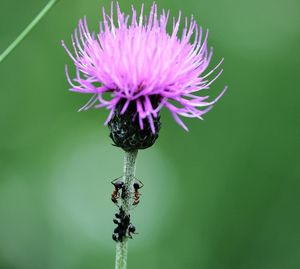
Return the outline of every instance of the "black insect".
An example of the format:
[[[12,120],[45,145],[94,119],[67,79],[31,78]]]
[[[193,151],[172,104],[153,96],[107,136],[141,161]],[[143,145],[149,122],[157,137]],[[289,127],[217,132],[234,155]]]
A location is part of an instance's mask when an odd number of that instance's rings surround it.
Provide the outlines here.
[[[139,191],[144,185],[140,180],[136,179],[134,183],[133,182],[134,196],[133,205],[135,206],[139,204],[140,200],[141,193]]]
[[[120,207],[119,212],[115,214],[116,219],[113,219],[113,222],[118,225],[117,226],[114,230],[113,232],[112,239],[117,242],[123,242],[123,241],[127,236],[130,238],[132,238],[132,234],[136,233],[135,232],[135,227],[131,224],[130,220],[130,216],[129,214],[127,215],[123,209],[124,208]]]
[[[112,234],[112,239],[117,242],[118,240],[118,238],[116,234],[114,234],[116,233]]]
[[[135,225],[134,227],[131,223],[128,228],[128,237],[132,239],[132,234],[138,234],[134,231],[136,231]]]
[[[117,204],[118,200],[118,199],[120,196],[120,190],[122,191],[121,195],[123,199],[123,196],[126,192],[126,188],[124,182],[120,179],[122,178],[118,178],[110,182],[114,185],[114,189],[111,196],[111,199],[113,203]]]

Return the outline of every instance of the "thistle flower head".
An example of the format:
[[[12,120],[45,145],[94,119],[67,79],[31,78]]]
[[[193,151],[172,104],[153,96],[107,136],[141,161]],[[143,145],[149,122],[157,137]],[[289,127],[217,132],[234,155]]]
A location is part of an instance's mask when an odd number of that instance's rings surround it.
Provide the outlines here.
[[[86,18],[80,21],[72,37],[73,53],[62,43],[67,52],[73,61],[76,69],[76,75],[74,79],[70,78],[66,69],[67,77],[73,91],[92,95],[92,99],[80,110],[86,110],[92,107],[100,108],[105,107],[110,111],[106,123],[107,125],[112,118],[117,108],[122,115],[130,108],[134,113],[132,120],[137,120],[141,131],[145,126],[145,121],[149,125],[153,133],[155,133],[155,121],[159,116],[159,112],[164,106],[168,109],[178,124],[187,130],[187,128],[179,116],[203,119],[202,115],[206,113],[223,94],[227,87],[212,101],[208,101],[209,96],[205,94],[201,96],[196,94],[200,91],[206,92],[210,86],[221,74],[223,70],[217,71],[223,60],[210,71],[206,71],[212,56],[212,50],[207,47],[208,32],[203,33],[202,28],[198,26],[193,17],[182,19],[181,13],[172,20],[172,31],[168,33],[167,26],[170,19],[169,12],[164,10],[159,14],[157,10],[157,5],[153,3],[149,16],[144,16],[143,5],[139,13],[132,6],[132,13],[131,17],[124,14],[116,3],[117,19],[114,18],[114,3],[108,15],[103,7],[103,20],[100,24],[100,29],[98,33],[93,33],[89,31]],[[182,32],[179,36],[180,23],[184,23]]]

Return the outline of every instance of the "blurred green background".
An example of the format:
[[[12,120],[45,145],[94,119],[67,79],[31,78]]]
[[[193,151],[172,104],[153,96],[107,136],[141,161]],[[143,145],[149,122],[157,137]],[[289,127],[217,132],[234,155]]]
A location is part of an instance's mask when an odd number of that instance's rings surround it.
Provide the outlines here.
[[[213,0],[166,1],[156,0],[160,8],[170,8],[175,17],[180,9],[186,15],[194,14],[199,24],[210,30],[209,44],[215,49],[212,65],[225,56],[224,72],[211,91],[214,96],[227,84],[230,89],[212,111],[205,116],[205,121],[184,119],[191,131],[187,134],[172,119],[166,110],[162,116],[163,126],[159,139],[153,148],[138,153],[137,175],[145,184],[140,204],[132,214],[139,233],[129,245],[129,268],[260,269],[300,269],[300,134],[299,83],[300,2],[296,0],[229,1]],[[0,66],[1,85],[0,108],[0,269],[53,269],[114,268],[114,243],[111,239],[113,214],[116,209],[110,201],[112,189],[111,180],[121,175],[123,151],[111,146],[107,128],[102,125],[108,111],[94,109],[84,113],[75,112],[88,100],[88,96],[69,92],[63,65],[72,63],[59,43],[63,39],[71,45],[70,36],[80,18],[87,14],[90,29],[97,30],[101,5],[109,6],[110,1],[88,0],[61,0],[25,40]],[[47,0],[0,0],[0,51],[4,50],[45,5]],[[131,1],[120,0],[121,7],[129,13]],[[135,5],[140,6],[140,1],[132,1]]]

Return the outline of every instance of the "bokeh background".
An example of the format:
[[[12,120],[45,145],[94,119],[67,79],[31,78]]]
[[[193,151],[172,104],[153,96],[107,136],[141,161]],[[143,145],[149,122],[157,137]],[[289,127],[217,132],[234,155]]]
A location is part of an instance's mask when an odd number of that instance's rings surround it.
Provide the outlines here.
[[[138,154],[137,175],[145,184],[140,204],[132,214],[139,233],[129,245],[129,268],[264,269],[300,269],[300,137],[299,80],[300,4],[299,0],[227,0],[210,0],[168,1],[156,0],[160,8],[170,8],[175,17],[181,9],[186,16],[194,15],[199,23],[210,30],[209,44],[215,49],[212,65],[225,56],[224,73],[211,89],[213,97],[226,85],[230,86],[228,92],[202,121],[185,119],[191,131],[187,134],[173,121],[167,111],[162,112],[163,129],[155,146]],[[63,39],[71,45],[70,36],[80,18],[87,14],[91,29],[97,30],[98,22],[101,18],[101,5],[109,6],[110,1],[88,0],[61,0],[25,40],[0,66],[1,87],[0,102],[0,269],[49,269],[114,268],[114,243],[111,239],[113,214],[116,209],[110,201],[112,186],[109,182],[122,174],[123,151],[111,146],[107,128],[102,125],[108,111],[94,109],[84,113],[76,113],[89,97],[69,92],[63,65],[72,63],[59,43]],[[0,0],[0,51],[4,50],[42,8],[47,0]],[[140,2],[120,0],[121,7],[129,13],[131,3],[140,6]],[[145,4],[149,11],[150,1]]]

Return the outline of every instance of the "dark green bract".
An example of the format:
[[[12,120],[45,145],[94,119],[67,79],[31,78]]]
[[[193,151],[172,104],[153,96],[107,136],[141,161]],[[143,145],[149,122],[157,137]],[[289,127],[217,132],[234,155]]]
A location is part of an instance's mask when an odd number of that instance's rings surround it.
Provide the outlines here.
[[[113,141],[115,146],[122,148],[125,151],[132,151],[140,149],[145,149],[151,147],[155,142],[159,135],[159,131],[161,126],[160,120],[160,116],[153,119],[154,124],[155,128],[155,133],[152,132],[148,120],[144,120],[144,127],[145,128],[141,129],[138,121],[138,117],[135,117],[136,113],[136,108],[135,103],[131,103],[124,114],[120,114],[125,101],[120,101],[116,108],[116,109],[112,118],[108,124],[110,131],[110,137]]]

